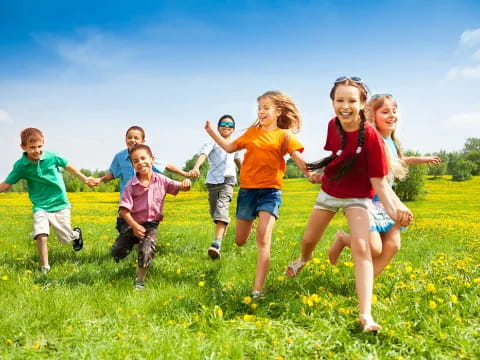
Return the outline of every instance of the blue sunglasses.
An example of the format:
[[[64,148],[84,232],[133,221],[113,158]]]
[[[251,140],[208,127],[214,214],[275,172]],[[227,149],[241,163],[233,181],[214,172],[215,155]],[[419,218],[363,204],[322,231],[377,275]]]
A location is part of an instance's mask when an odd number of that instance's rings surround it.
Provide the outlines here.
[[[382,94],[376,94],[372,95],[371,99],[375,99],[383,97],[389,97],[393,98],[393,95],[386,93]]]
[[[235,126],[233,122],[226,122],[222,121],[219,123],[219,127],[223,127],[234,128]]]

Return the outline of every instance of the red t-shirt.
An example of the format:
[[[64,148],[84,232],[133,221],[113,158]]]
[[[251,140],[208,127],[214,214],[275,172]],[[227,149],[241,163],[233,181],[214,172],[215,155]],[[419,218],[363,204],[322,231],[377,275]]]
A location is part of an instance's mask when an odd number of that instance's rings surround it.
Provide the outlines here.
[[[385,153],[384,144],[383,140],[377,132],[370,124],[365,123],[365,141],[361,151],[352,167],[340,180],[336,181],[332,179],[336,176],[341,165],[344,161],[354,155],[357,148],[358,130],[350,132],[345,131],[346,143],[341,155],[328,164],[325,169],[325,173],[322,179],[322,190],[332,196],[339,198],[372,198],[375,194],[369,178],[380,178],[388,175],[388,165]],[[329,121],[327,139],[324,149],[335,153],[341,148],[341,136],[335,124],[335,118]]]

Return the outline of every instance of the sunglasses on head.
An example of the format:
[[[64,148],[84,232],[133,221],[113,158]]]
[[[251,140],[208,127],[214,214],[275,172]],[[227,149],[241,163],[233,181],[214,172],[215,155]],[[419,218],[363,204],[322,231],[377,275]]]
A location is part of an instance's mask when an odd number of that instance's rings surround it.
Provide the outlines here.
[[[346,81],[346,80],[350,80],[358,84],[360,84],[364,87],[368,94],[370,91],[368,87],[364,82],[362,78],[354,76],[350,77],[345,76],[341,76],[335,80],[335,83],[338,83]]]
[[[228,122],[222,121],[219,123],[219,127],[224,127],[233,128],[235,127],[233,122]]]
[[[371,99],[375,99],[383,97],[389,97],[393,98],[393,95],[386,93],[382,94],[376,94],[372,95]]]

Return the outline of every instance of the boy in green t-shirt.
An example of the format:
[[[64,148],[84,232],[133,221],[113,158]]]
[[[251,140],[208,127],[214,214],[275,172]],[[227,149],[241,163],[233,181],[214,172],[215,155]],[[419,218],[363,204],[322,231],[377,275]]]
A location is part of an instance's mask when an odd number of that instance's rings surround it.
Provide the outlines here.
[[[49,235],[50,226],[53,227],[61,243],[72,243],[75,251],[81,250],[83,246],[82,234],[80,228],[71,229],[70,218],[70,204],[67,197],[65,186],[60,168],[62,167],[69,171],[86,183],[93,179],[87,177],[74,167],[65,159],[52,152],[44,151],[44,137],[41,131],[35,128],[26,128],[21,133],[21,147],[24,152],[21,158],[15,162],[13,169],[4,182],[0,183],[0,192],[3,192],[23,178],[27,181],[29,197],[33,204],[33,231],[31,235],[36,241],[42,273],[47,273],[50,268],[48,258],[47,240]]]

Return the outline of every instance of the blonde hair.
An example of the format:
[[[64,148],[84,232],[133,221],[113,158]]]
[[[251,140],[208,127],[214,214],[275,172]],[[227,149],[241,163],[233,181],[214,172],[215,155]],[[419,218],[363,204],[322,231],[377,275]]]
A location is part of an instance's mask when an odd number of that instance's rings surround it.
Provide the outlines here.
[[[277,91],[268,91],[258,97],[257,100],[266,99],[272,102],[272,103],[281,113],[277,120],[277,126],[282,129],[289,129],[296,133],[301,130],[302,123],[300,115],[298,110],[292,98],[285,94],[281,92]],[[258,118],[252,126],[259,126],[260,124]]]
[[[391,138],[394,142],[396,146],[397,151],[398,161],[393,161],[390,152],[389,148],[390,147],[386,146],[386,154],[389,168],[392,174],[395,179],[404,180],[408,173],[408,168],[406,164],[402,159],[403,153],[400,142],[398,138],[395,133],[395,130],[392,131]],[[387,94],[383,94],[379,96],[373,96],[369,101],[366,106],[366,114],[367,120],[370,124],[376,128],[376,111],[382,107],[387,100],[390,101],[395,108],[398,106],[396,101],[391,95]]]

